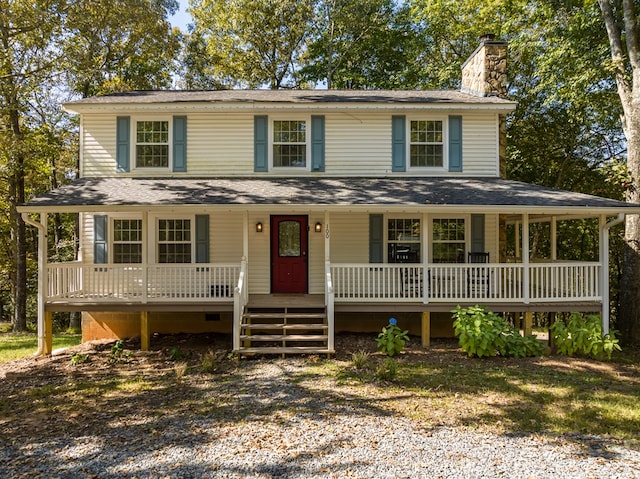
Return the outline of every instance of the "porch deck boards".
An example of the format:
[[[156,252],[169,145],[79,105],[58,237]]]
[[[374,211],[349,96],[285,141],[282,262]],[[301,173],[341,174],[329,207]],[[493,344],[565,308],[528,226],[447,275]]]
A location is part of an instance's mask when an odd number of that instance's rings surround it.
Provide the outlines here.
[[[277,308],[281,307],[296,308],[324,308],[325,304],[325,299],[324,294],[249,294],[248,308]]]

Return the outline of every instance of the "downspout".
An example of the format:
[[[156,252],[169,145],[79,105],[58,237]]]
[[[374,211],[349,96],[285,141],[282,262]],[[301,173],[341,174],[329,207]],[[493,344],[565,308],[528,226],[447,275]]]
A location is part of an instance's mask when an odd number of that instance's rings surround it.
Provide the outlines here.
[[[43,355],[45,351],[45,272],[47,256],[47,238],[46,213],[40,213],[41,221],[39,222],[35,221],[30,218],[28,214],[23,212],[21,215],[24,222],[29,225],[37,228],[38,232],[38,285],[37,308],[37,326],[38,348],[34,355],[39,356]]]
[[[602,313],[601,317],[602,325],[602,333],[604,337],[609,333],[610,309],[609,300],[610,302],[609,279],[609,231],[612,227],[622,223],[625,219],[625,213],[619,213],[616,219],[603,225],[601,229],[601,256],[602,276],[601,280],[602,288]]]

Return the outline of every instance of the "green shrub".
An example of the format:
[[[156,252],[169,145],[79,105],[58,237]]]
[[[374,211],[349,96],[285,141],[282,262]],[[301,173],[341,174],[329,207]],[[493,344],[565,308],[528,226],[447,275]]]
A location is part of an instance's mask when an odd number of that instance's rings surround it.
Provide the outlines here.
[[[613,351],[620,351],[619,341],[615,336],[615,332],[613,331],[603,337],[600,318],[597,314],[585,315],[574,311],[566,322],[558,320],[551,325],[551,335],[558,353],[569,356],[578,355],[595,358],[605,358],[610,359]]]
[[[395,379],[397,375],[397,364],[391,357],[387,357],[382,364],[378,365],[375,371],[375,375],[378,379],[386,381],[391,381]]]
[[[460,346],[470,356],[484,357],[497,355],[513,357],[541,356],[545,346],[532,335],[522,337],[517,329],[512,326],[502,317],[490,311],[486,311],[483,307],[477,305],[463,309],[459,306],[453,311],[455,319],[453,325],[455,334],[459,339]]]
[[[368,366],[370,354],[367,352],[362,350],[360,351],[352,353],[352,363],[355,369],[360,370],[367,368]]]
[[[201,357],[201,366],[204,372],[211,374],[215,373],[218,368],[218,364],[219,362],[216,354],[213,350],[209,350]]]
[[[110,353],[107,360],[111,363],[123,362],[128,361],[131,355],[131,351],[126,351],[124,348],[124,343],[122,340],[118,340],[111,348]]]
[[[78,353],[79,352],[74,352],[71,357],[70,362],[70,364],[74,366],[91,362],[91,359],[88,354]]]
[[[379,349],[385,354],[389,356],[393,356],[400,353],[404,348],[406,343],[409,339],[408,330],[402,331],[397,325],[397,320],[394,318],[390,318],[387,326],[383,327],[376,340],[378,349]]]

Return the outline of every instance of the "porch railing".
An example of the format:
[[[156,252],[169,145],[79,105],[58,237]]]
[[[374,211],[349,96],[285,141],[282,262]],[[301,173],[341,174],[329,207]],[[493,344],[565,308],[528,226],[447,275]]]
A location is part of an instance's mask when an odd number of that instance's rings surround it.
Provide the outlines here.
[[[600,283],[600,264],[596,262],[565,262],[567,263],[521,264],[427,264],[330,264],[335,300],[341,302],[494,302],[522,302],[595,301],[601,300]]]
[[[146,267],[138,264],[103,264],[89,265],[76,262],[54,263],[47,265],[47,300],[68,300],[76,302],[121,301],[131,302],[162,301],[180,302],[199,301],[228,301],[233,299],[240,272],[240,264],[192,264],[150,265]]]

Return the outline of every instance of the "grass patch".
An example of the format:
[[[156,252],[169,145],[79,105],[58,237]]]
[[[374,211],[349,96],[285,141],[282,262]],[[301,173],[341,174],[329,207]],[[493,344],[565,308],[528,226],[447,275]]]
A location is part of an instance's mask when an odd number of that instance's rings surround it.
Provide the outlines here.
[[[36,334],[32,333],[16,333],[4,332],[0,334],[0,363],[31,356],[37,351],[38,340]],[[53,338],[53,350],[61,348],[74,346],[81,343],[81,334],[68,334],[56,334]]]

